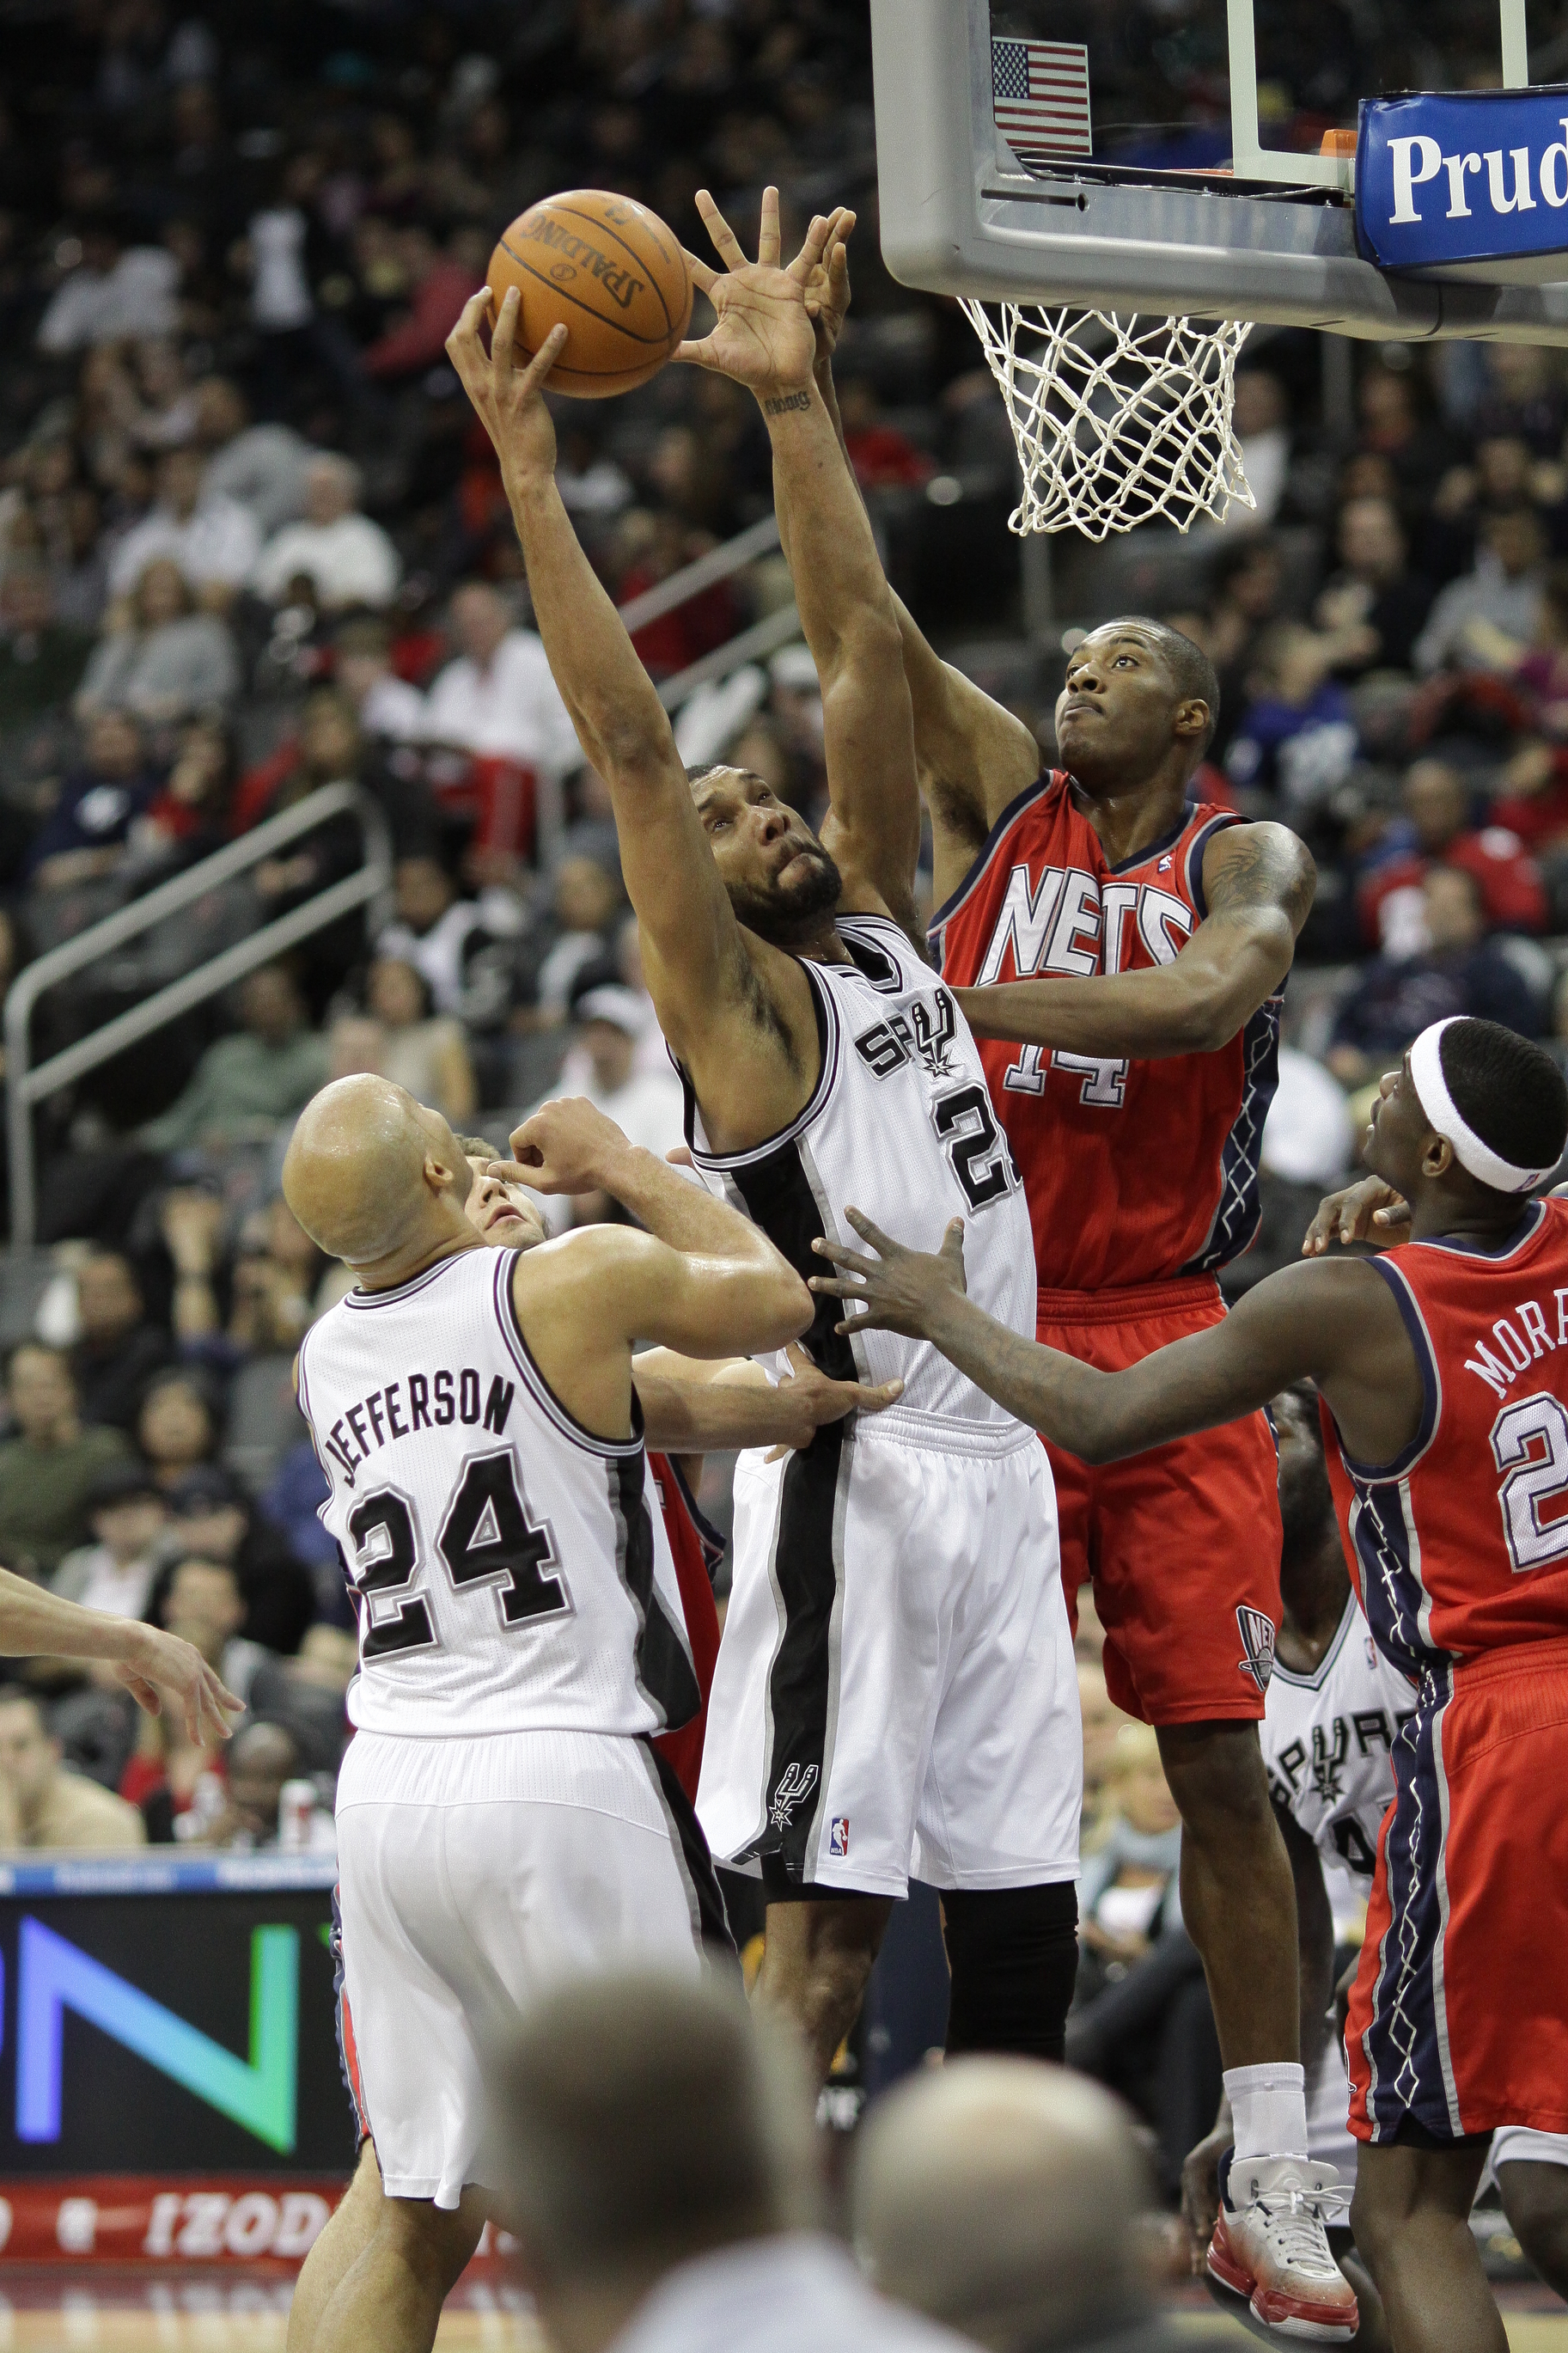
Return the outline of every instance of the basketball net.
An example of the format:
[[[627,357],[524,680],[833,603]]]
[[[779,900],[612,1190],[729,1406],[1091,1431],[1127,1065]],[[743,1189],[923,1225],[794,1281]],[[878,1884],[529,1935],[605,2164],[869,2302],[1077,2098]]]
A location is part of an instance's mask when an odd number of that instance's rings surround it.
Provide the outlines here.
[[[1093,542],[1162,518],[1184,533],[1202,514],[1223,520],[1232,501],[1254,507],[1232,425],[1236,359],[1250,330],[1250,322],[1200,322],[1004,303],[998,319],[976,300],[963,302],[1005,399],[1023,475],[1023,497],[1008,525],[1018,535],[1075,528]]]

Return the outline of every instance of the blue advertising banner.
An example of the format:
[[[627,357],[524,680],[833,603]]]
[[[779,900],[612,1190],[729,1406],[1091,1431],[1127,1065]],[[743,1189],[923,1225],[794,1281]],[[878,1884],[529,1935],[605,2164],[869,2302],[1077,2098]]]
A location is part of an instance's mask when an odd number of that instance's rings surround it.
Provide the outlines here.
[[[1568,87],[1552,89],[1408,95],[1361,104],[1355,175],[1356,235],[1363,256],[1388,270],[1417,269],[1509,282],[1539,283],[1568,279]]]

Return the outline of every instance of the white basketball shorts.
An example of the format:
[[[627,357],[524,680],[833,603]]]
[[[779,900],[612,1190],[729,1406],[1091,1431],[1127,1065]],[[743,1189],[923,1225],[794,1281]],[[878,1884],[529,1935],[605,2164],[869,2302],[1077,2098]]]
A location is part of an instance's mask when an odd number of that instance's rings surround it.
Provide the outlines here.
[[[706,1857],[687,1841],[648,1747],[636,1739],[563,1731],[498,1734],[472,1738],[406,1738],[359,1732],[341,1770],[336,1808],[344,1970],[364,2105],[387,2194],[456,2208],[465,2184],[484,2180],[486,2056],[502,2043],[521,2008],[557,1980],[635,1961],[697,1974],[700,1965]]]
[[[1019,1425],[974,1429],[900,1409],[821,1431],[812,1446],[770,1466],[757,1451],[741,1456],[735,1477],[733,1587],[710,1705],[697,1810],[716,1859],[807,1887],[901,1897],[911,1874],[944,1889],[1011,1888],[1076,1877],[1083,1754],[1074,1656],[1061,1588],[1053,1483],[1040,1441]]]

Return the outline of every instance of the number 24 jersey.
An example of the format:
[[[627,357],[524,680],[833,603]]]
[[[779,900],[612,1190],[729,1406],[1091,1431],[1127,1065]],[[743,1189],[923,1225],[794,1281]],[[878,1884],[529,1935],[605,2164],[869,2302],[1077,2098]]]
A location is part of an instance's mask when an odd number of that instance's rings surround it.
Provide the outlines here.
[[[1365,1466],[1346,1456],[1328,1408],[1322,1407],[1330,1477],[1363,1610],[1382,1654],[1414,1678],[1489,1651],[1568,1637],[1568,1201],[1548,1198],[1523,1206],[1518,1226],[1501,1244],[1484,1247],[1454,1237],[1408,1242],[1371,1262],[1395,1297],[1422,1375],[1422,1422],[1409,1445],[1389,1465]]]
[[[630,1736],[676,1727],[695,1714],[700,1703],[668,1543],[647,1479],[641,1432],[621,1442],[589,1433],[554,1396],[533,1361],[512,1306],[516,1251],[463,1250],[393,1292],[349,1293],[313,1325],[300,1351],[300,1397],[331,1493],[319,1514],[346,1561],[359,1620],[360,1666],[347,1700],[351,1721],[366,1731],[421,1736],[564,1728]]]

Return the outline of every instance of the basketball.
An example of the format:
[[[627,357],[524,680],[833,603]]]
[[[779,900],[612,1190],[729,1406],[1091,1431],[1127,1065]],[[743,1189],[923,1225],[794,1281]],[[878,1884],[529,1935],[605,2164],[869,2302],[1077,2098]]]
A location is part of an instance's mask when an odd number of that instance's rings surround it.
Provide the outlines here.
[[[569,342],[550,376],[551,388],[580,397],[608,397],[642,385],[665,364],[687,332],[693,301],[692,280],[679,240],[660,218],[631,198],[590,188],[543,198],[511,223],[494,248],[488,269],[494,318],[510,286],[520,290],[519,349],[531,356],[558,322],[570,328]]]

